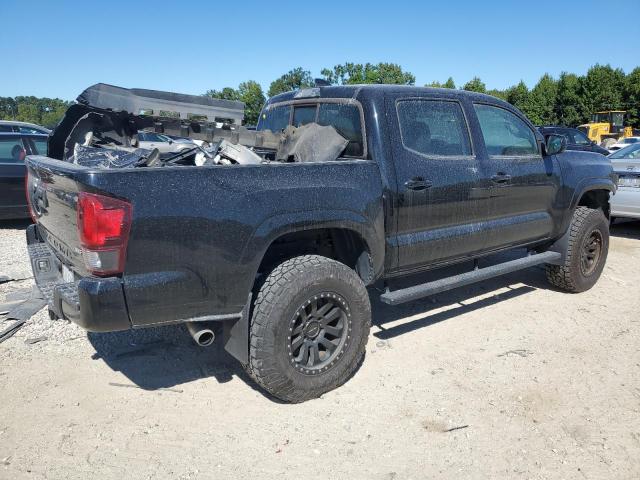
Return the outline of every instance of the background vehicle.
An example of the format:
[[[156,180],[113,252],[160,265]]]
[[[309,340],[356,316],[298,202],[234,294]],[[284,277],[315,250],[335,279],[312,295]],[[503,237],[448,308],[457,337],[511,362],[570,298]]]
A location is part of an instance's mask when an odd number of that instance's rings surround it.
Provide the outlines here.
[[[381,301],[394,305],[534,265],[546,264],[549,282],[565,291],[580,292],[593,287],[603,269],[608,249],[609,194],[616,189],[611,164],[604,156],[587,152],[563,151],[567,140],[553,133],[545,139],[516,107],[493,97],[464,91],[384,85],[309,88],[272,97],[264,108],[257,131],[234,130],[229,138],[253,138],[263,160],[258,163],[193,166],[148,166],[105,170],[67,162],[62,144],[76,137],[74,117],[90,113],[126,136],[120,140],[125,146],[146,120],[167,131],[161,120],[144,119],[87,104],[74,104],[49,140],[49,157],[29,157],[27,189],[36,223],[26,231],[36,281],[49,298],[51,311],[92,331],[111,331],[185,322],[198,344],[211,343],[214,323],[222,324],[223,347],[243,364],[256,382],[278,398],[294,402],[313,398],[346,382],[364,356],[372,314],[366,287],[376,284],[382,290]],[[267,128],[286,142],[297,132],[327,132],[339,138],[337,154],[330,160],[304,162],[294,155],[282,155],[282,145],[269,154]],[[507,262],[406,288],[394,289],[394,278],[474,259],[520,247],[529,254]],[[186,134],[214,143],[214,130],[180,123]]]
[[[618,217],[640,219],[640,143],[635,143],[615,152],[608,157],[611,161],[613,167],[619,178],[618,183],[618,189],[616,195],[611,198],[611,218]]]
[[[562,135],[567,139],[567,150],[587,151],[607,155],[610,153],[607,149],[601,147],[595,142],[591,140],[582,132],[579,129],[557,126],[543,126],[538,128],[543,135],[553,134]]]
[[[9,133],[13,132],[15,133],[38,134],[43,134],[48,135],[51,131],[51,130],[41,126],[34,124],[25,122],[15,121],[0,120],[0,133]]]
[[[47,135],[38,134],[0,133],[0,220],[30,217],[24,187],[26,170],[25,163],[25,155],[46,155],[47,149]]]
[[[630,137],[634,135],[633,129],[629,126],[625,127],[625,123],[626,111],[601,111],[593,114],[590,122],[579,126],[578,129],[585,133],[589,139],[597,143],[602,147],[606,148],[615,143],[620,139]]]
[[[194,144],[193,141],[175,140],[170,137],[169,136],[153,132],[138,132],[139,146],[146,149],[158,149],[161,154],[172,153],[176,153],[193,148]]]
[[[626,147],[632,144],[640,142],[640,137],[627,137],[629,138],[624,138],[609,147],[608,150],[611,153]]]

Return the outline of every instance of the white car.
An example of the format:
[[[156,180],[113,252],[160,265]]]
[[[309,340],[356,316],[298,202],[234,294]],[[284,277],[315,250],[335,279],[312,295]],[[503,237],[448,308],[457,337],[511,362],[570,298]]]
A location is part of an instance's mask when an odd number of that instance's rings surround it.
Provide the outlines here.
[[[151,132],[140,131],[138,134],[138,143],[140,148],[148,149],[150,150],[155,148],[158,149],[161,154],[176,153],[194,148],[196,145],[193,141],[175,140],[167,135]]]
[[[608,156],[611,161],[613,167],[619,178],[618,183],[618,189],[615,195],[611,196],[611,217],[612,221],[617,217],[633,218],[640,219],[640,141],[619,150]]]
[[[606,148],[609,152],[613,153],[632,144],[634,144],[640,142],[640,137],[629,137],[621,139],[618,142]]]

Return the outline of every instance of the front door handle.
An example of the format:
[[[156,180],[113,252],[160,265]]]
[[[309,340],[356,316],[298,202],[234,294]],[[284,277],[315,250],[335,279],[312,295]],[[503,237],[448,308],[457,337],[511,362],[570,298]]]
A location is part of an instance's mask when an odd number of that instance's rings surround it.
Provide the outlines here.
[[[503,173],[499,173],[491,177],[492,182],[495,184],[501,185],[510,182],[511,178],[511,176],[507,174]]]
[[[424,190],[432,186],[432,182],[421,177],[415,177],[405,182],[405,187],[410,190],[419,191]]]

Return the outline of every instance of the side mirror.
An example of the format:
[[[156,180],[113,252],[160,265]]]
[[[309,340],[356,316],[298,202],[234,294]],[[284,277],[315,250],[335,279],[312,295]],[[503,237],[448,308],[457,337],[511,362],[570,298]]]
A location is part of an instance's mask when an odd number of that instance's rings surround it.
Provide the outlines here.
[[[545,143],[545,155],[556,155],[562,153],[566,149],[567,143],[566,137],[562,135],[550,134],[546,136]]]

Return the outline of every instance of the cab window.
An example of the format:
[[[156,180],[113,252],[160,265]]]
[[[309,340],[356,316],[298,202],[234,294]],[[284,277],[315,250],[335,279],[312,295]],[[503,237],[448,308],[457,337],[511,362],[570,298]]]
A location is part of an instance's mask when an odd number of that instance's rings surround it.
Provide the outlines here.
[[[273,132],[279,132],[285,129],[289,125],[291,108],[290,104],[283,106],[278,106],[264,110],[259,119],[257,130],[269,130]]]
[[[474,104],[475,109],[480,125],[487,151],[490,156],[524,156],[539,155],[537,143],[535,134],[523,120],[508,110],[494,106],[482,104]]]
[[[412,99],[399,101],[397,105],[397,110],[403,146],[408,149],[424,155],[441,157],[456,156],[471,156],[471,145],[466,122],[461,107],[457,102],[434,100]]]
[[[350,105],[334,103],[321,103],[319,107],[317,123],[323,126],[333,126],[339,134],[346,138],[349,142],[343,154],[344,156],[359,157],[364,154],[364,149],[362,133],[362,126],[360,114],[360,110],[354,105]]]

